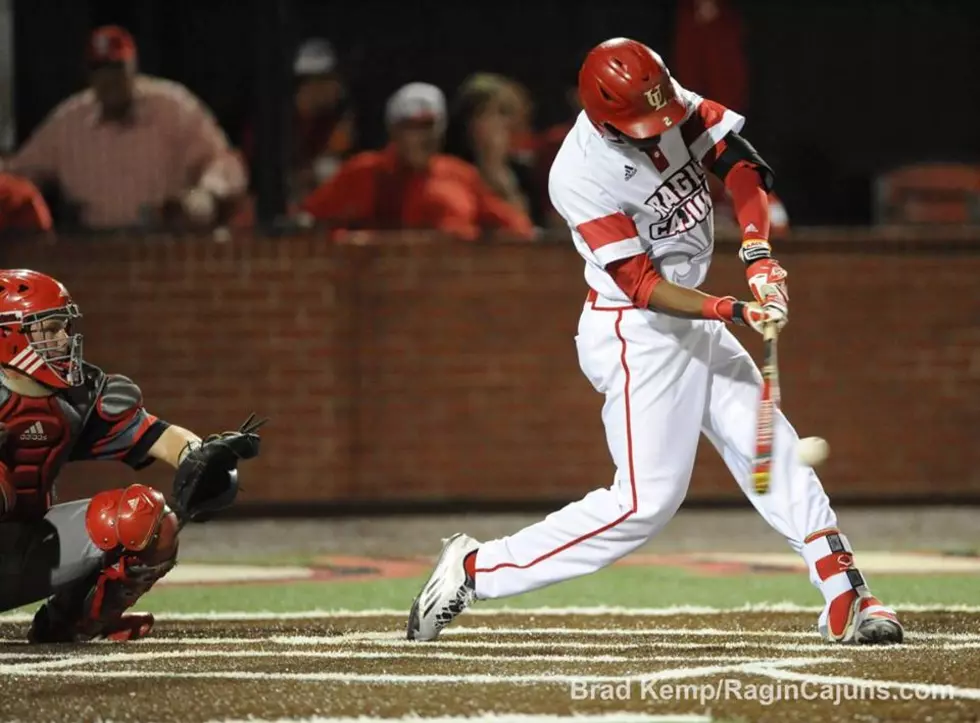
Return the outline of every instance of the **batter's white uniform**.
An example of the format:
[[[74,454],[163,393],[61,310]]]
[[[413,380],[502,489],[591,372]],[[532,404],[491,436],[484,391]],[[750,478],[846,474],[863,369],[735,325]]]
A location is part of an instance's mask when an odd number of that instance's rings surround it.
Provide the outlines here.
[[[803,551],[804,539],[813,532],[837,526],[835,514],[815,473],[795,460],[796,433],[781,413],[777,416],[771,492],[761,497],[752,490],[751,471],[761,376],[749,355],[721,321],[679,319],[634,306],[604,268],[611,262],[647,253],[665,279],[689,287],[699,286],[707,275],[713,248],[712,206],[702,162],[726,133],[742,128],[742,116],[678,87],[690,110],[686,121],[663,134],[658,151],[651,154],[605,141],[582,112],[560,149],[550,174],[550,199],[571,227],[574,244],[585,261],[585,278],[593,293],[583,309],[576,338],[580,367],[597,391],[606,395],[602,413],[608,445],[616,467],[613,485],[590,494],[509,537],[485,542],[476,555],[475,597],[498,599],[599,570],[643,544],[669,521],[685,498],[701,432],[712,443],[757,510],[809,562],[812,582],[820,584],[812,562],[827,552]],[[838,591],[822,590],[830,600]]]

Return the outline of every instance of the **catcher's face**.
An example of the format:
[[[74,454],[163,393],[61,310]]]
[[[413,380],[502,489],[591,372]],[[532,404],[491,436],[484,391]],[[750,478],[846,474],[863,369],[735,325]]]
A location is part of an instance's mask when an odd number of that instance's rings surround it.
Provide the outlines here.
[[[30,325],[27,330],[27,335],[37,353],[48,361],[54,360],[65,357],[69,352],[70,338],[68,327],[69,321],[67,317],[53,317]]]

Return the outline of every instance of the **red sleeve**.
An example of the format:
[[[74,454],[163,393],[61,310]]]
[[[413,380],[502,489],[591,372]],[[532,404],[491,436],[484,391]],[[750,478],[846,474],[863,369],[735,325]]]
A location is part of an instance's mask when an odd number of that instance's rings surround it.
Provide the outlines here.
[[[663,280],[646,254],[641,254],[625,259],[614,261],[606,266],[606,270],[613,278],[618,285],[637,307],[647,308],[654,288],[659,282]]]
[[[505,201],[495,194],[476,174],[473,181],[474,191],[478,204],[478,222],[481,228],[488,229],[497,229],[506,231],[522,239],[529,240],[533,238],[534,232],[533,224],[528,216],[524,212]]]
[[[33,193],[31,193],[23,207],[19,216],[20,228],[35,230],[46,231],[51,230],[53,223],[49,209],[44,199],[38,190],[33,189]]]
[[[725,177],[725,185],[731,195],[734,209],[744,240],[769,240],[771,222],[768,196],[762,185],[762,180],[758,172],[746,161],[738,161]]]
[[[365,222],[369,220],[374,191],[372,182],[374,168],[364,159],[356,157],[343,164],[336,174],[320,186],[302,202],[301,209],[319,220],[328,220],[341,224],[347,222]]]
[[[0,228],[9,228],[27,231],[36,230],[46,231],[52,229],[52,220],[47,204],[35,185],[26,179],[5,174],[0,176]]]

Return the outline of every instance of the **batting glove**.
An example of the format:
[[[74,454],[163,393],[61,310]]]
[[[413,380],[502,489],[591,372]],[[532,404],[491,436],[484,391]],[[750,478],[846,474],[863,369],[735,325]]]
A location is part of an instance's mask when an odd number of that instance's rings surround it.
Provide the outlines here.
[[[788,291],[786,280],[788,274],[775,259],[765,258],[750,263],[747,267],[746,274],[749,287],[756,299],[768,313],[771,320],[776,322],[780,329],[788,322]]]

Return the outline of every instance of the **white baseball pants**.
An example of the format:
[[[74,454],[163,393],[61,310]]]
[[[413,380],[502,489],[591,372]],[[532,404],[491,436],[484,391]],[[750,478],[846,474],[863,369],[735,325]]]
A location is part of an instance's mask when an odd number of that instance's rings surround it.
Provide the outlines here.
[[[778,414],[774,436],[772,483],[769,493],[760,497],[752,489],[751,472],[761,375],[747,352],[721,322],[678,319],[600,299],[583,309],[576,339],[580,366],[597,391],[606,395],[602,413],[608,445],[617,470],[611,487],[596,490],[513,535],[483,543],[476,556],[476,596],[482,600],[510,596],[597,571],[639,547],[670,520],[686,497],[700,432],[710,440],[759,513],[800,553],[807,535],[837,525],[836,517],[815,472],[797,462],[794,450],[797,434],[782,414]],[[820,582],[811,568],[811,581]]]

